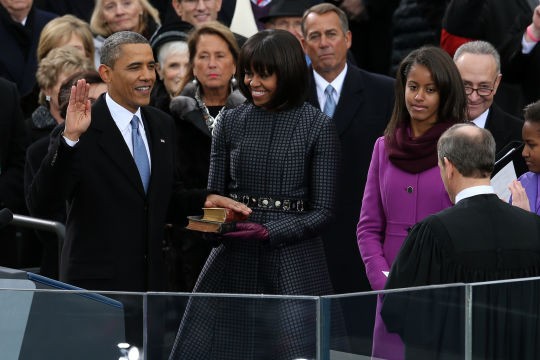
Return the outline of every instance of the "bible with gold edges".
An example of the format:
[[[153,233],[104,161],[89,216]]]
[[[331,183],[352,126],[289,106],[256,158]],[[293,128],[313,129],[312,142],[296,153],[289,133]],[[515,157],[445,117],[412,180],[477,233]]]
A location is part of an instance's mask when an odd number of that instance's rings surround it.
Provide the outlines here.
[[[223,233],[233,231],[235,227],[235,222],[246,220],[248,216],[234,211],[230,209],[222,208],[203,208],[203,216],[188,216],[188,224],[186,229],[203,232],[218,233]]]

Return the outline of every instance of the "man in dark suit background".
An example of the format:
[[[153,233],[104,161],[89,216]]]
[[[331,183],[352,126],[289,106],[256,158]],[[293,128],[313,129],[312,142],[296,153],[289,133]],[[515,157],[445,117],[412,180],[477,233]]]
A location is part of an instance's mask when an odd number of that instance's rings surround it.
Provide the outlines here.
[[[512,142],[521,142],[523,121],[518,118],[503,111],[494,101],[502,76],[500,69],[500,58],[496,49],[489,43],[485,41],[472,41],[459,46],[454,55],[454,60],[462,78],[467,96],[468,112],[468,119],[479,127],[488,129],[492,134],[495,140],[497,158],[503,157],[508,150],[500,151]],[[527,167],[520,156],[514,164],[518,176],[527,171]]]
[[[385,289],[390,289],[439,284],[467,283],[540,276],[540,216],[513,206],[499,199],[490,185],[490,175],[494,168],[495,142],[490,132],[469,123],[453,125],[440,138],[438,144],[438,156],[442,179],[449,196],[455,206],[428,217],[413,227],[393,265]],[[538,357],[538,338],[524,336],[524,334],[539,334],[538,309],[540,294],[537,281],[478,286],[473,291],[472,346],[473,358],[508,358],[533,359]],[[462,289],[450,287],[436,290],[386,294],[381,313],[389,331],[399,333],[405,344],[407,359],[464,358],[464,318]]]
[[[32,95],[32,91],[36,83],[35,76],[37,65],[37,60],[36,51],[41,31],[45,25],[58,15],[37,9],[33,4],[33,0],[0,0],[0,41],[3,50],[0,54],[0,76],[16,83],[20,94],[24,101],[23,108],[24,115],[29,115],[37,106],[37,93]]]
[[[468,119],[478,126],[490,130],[496,142],[496,153],[511,141],[521,141],[522,120],[505,112],[493,102],[502,77],[499,53],[490,43],[483,41],[472,41],[461,45],[455,52],[454,59],[463,81],[468,99]]]
[[[303,46],[312,63],[312,74],[308,101],[332,117],[335,122],[342,148],[343,166],[339,178],[336,218],[323,235],[323,240],[331,279],[335,293],[348,293],[371,290],[357,246],[356,232],[367,174],[375,141],[383,132],[390,117],[394,102],[393,80],[385,76],[366,72],[347,62],[347,52],[351,45],[351,35],[346,14],[334,5],[326,3],[313,6],[305,12],[302,20]],[[356,302],[348,307],[343,303],[344,311],[348,313],[347,324],[349,335],[361,339],[357,347],[354,342],[350,344],[360,352],[370,353],[371,342],[370,338],[373,324],[374,314],[363,313],[363,319],[357,319],[353,314],[359,314],[353,310],[360,305]],[[375,309],[375,298],[364,297],[365,301],[371,302],[365,307]],[[328,84],[333,87],[332,94],[325,95]]]
[[[0,209],[7,207],[14,213],[26,214],[26,206],[24,201],[23,176],[26,149],[29,139],[26,129],[23,116],[19,104],[20,99],[16,85],[0,76],[0,99],[2,99],[2,115],[0,119]],[[30,265],[22,262],[28,260],[19,258],[19,254],[23,253],[20,247],[25,244],[19,241],[27,239],[17,239],[16,230],[12,225],[0,231],[0,266],[17,267]],[[27,251],[23,255],[30,255]]]
[[[344,12],[332,4],[324,3],[312,7],[306,11],[302,20],[303,46],[312,63],[312,74],[308,101],[328,114],[334,120],[341,140],[343,159],[343,171],[340,177],[340,192],[337,205],[337,218],[324,238],[330,272],[336,293],[341,293],[371,290],[363,269],[363,263],[358,251],[355,232],[361,205],[366,177],[375,140],[382,135],[391,114],[394,100],[392,78],[364,71],[347,62],[347,52],[351,44],[351,34],[348,28],[347,18]],[[329,106],[325,92],[328,85],[332,85],[334,89],[331,101],[334,106]],[[328,109],[333,107],[331,114]]]

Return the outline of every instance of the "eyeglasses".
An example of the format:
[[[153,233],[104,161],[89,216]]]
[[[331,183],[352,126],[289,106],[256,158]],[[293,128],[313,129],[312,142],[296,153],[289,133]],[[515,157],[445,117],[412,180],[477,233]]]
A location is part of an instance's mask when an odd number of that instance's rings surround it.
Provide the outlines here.
[[[476,91],[479,96],[487,96],[491,95],[495,88],[494,88],[497,77],[493,82],[493,87],[489,87],[484,85],[477,88],[474,88],[470,86],[465,85],[464,87],[465,93],[467,96],[472,94]]]
[[[493,92],[494,88],[483,87],[475,88],[469,87],[467,86],[463,89],[465,89],[465,94],[468,95],[472,95],[472,94],[475,90],[479,96],[488,96]]]

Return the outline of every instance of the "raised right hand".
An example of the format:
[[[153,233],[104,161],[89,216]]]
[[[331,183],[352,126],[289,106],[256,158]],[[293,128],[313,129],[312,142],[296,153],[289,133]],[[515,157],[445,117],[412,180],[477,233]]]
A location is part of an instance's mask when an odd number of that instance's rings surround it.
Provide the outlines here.
[[[525,190],[520,181],[515,180],[509,185],[509,189],[512,195],[512,205],[523,209],[530,212],[530,206],[528,198]]]
[[[63,135],[70,140],[77,141],[82,134],[88,129],[91,121],[91,103],[88,97],[89,93],[89,86],[84,79],[79,79],[76,85],[72,85],[65,121],[65,127]]]
[[[540,38],[540,5],[538,5],[534,10],[531,25],[531,30],[534,35],[537,39]]]

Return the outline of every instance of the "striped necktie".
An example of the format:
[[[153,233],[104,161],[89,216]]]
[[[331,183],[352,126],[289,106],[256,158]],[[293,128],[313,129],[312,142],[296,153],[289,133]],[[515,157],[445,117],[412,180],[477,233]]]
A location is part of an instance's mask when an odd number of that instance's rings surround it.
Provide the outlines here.
[[[333,85],[328,85],[325,90],[326,99],[323,111],[326,114],[330,117],[333,117],[334,111],[335,113],[336,104],[334,99],[333,94],[335,90],[332,86]]]

